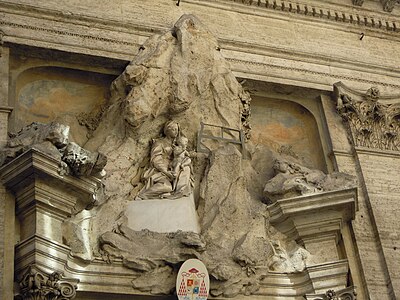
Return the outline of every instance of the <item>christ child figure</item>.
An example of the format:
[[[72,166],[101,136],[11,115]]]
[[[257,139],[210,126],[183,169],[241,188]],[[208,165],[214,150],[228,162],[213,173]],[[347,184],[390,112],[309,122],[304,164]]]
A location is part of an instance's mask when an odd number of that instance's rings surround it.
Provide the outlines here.
[[[179,173],[186,167],[191,168],[191,159],[188,151],[187,150],[188,140],[185,136],[181,136],[177,138],[176,143],[173,147],[173,159],[171,163],[171,170],[174,177],[179,179]],[[176,184],[176,180],[175,178],[173,186],[175,190]]]

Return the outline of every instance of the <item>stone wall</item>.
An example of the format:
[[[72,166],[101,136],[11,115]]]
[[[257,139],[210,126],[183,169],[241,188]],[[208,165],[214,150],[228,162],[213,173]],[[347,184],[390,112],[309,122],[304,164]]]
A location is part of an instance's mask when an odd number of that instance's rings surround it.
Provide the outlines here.
[[[399,209],[398,203],[400,192],[400,176],[399,172],[400,166],[400,158],[398,154],[392,153],[377,152],[359,149],[357,153],[364,179],[373,215],[376,222],[377,231],[379,235],[379,242],[382,248],[382,254],[387,265],[389,274],[385,282],[381,282],[381,286],[388,286],[390,293],[390,297],[396,299],[399,297],[400,287],[400,279],[398,269],[400,266],[399,241],[400,225],[398,221]]]
[[[369,294],[372,300],[375,297],[389,297],[390,289],[387,288],[386,283],[389,280],[387,272],[387,265],[382,259],[379,237],[374,226],[374,219],[369,208],[369,203],[363,180],[362,174],[353,153],[346,129],[340,118],[336,113],[334,103],[329,97],[322,97],[322,100],[329,130],[329,134],[332,140],[332,148],[336,165],[339,170],[357,176],[359,185],[358,206],[358,212],[355,219],[352,223],[352,227],[354,231],[356,252],[353,262],[354,267],[358,266],[361,271],[359,275],[354,277],[355,285],[361,288],[358,289],[361,299],[367,298]]]
[[[222,51],[230,63],[237,76],[261,80],[330,90],[333,83],[341,80],[357,89],[366,89],[372,85],[380,86],[383,91],[391,91],[400,89],[396,67],[400,63],[397,53],[398,13],[396,9],[390,15],[382,10],[382,5],[376,1],[370,1],[362,7],[352,6],[350,0],[345,0],[334,3],[330,1],[306,1],[299,4],[288,1],[271,2],[263,1],[202,1],[186,0],[177,7],[175,1],[166,1],[159,3],[123,1],[117,4],[92,1],[70,1],[61,7],[57,1],[47,1],[38,5],[34,0],[4,2],[2,10],[5,14],[2,27],[5,42],[10,43],[57,49],[65,51],[121,59],[129,61],[140,46],[149,36],[167,29],[184,13],[195,13],[217,37]],[[366,34],[364,38],[360,39],[362,33]]]
[[[400,251],[398,214],[400,157],[397,151],[378,151],[353,146],[348,130],[337,113],[332,95],[332,85],[340,80],[357,91],[365,91],[372,86],[377,86],[383,95],[399,93],[400,7],[396,5],[391,13],[383,10],[381,1],[367,1],[361,6],[354,6],[351,0],[325,1],[308,0],[301,3],[289,1],[239,1],[221,0],[211,1],[183,0],[178,7],[177,1],[132,1],[124,0],[114,3],[94,1],[68,1],[61,6],[58,0],[40,2],[29,0],[0,1],[0,28],[2,49],[0,60],[0,145],[4,145],[9,130],[13,131],[33,121],[63,121],[74,128],[72,139],[84,145],[93,131],[91,124],[100,118],[101,104],[107,101],[106,91],[111,82],[135,56],[138,50],[149,36],[169,30],[183,13],[194,13],[217,38],[219,44],[216,48],[229,63],[235,75],[254,97],[255,121],[254,134],[267,132],[268,138],[276,138],[273,131],[263,123],[263,107],[273,102],[275,119],[279,119],[289,112],[301,119],[296,128],[303,134],[281,142],[294,145],[282,150],[286,154],[304,151],[305,165],[329,172],[341,171],[358,177],[358,210],[354,221],[342,228],[342,239],[337,246],[343,250],[340,258],[347,257],[351,275],[350,282],[358,288],[358,299],[395,299],[400,296]],[[0,194],[0,258],[0,294],[5,299],[11,299],[12,289],[14,240],[17,235],[14,231],[14,198],[5,191]],[[81,294],[82,299],[91,299],[95,296],[90,291],[90,281],[80,285],[88,292]],[[126,294],[131,291],[129,274],[117,269],[123,274]],[[268,169],[257,174],[270,179],[272,170]],[[87,122],[80,124],[77,117],[80,113]],[[70,105],[74,106],[73,117],[69,115]],[[275,128],[277,134],[288,134]],[[276,152],[283,147],[274,145]],[[10,106],[14,108],[9,120]],[[34,101],[42,103],[35,108]],[[301,142],[292,142],[301,136]],[[52,93],[58,89],[62,94]],[[263,286],[268,291],[268,283]],[[271,146],[269,139],[265,144]]]

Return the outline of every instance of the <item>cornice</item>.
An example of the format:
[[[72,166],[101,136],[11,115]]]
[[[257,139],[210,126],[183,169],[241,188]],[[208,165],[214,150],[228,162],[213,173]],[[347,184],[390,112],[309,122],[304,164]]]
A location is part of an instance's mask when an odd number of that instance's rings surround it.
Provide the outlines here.
[[[92,176],[88,177],[82,177],[64,176],[59,174],[59,161],[36,149],[30,149],[0,168],[0,176],[2,183],[6,185],[8,188],[12,189],[22,181],[25,177],[29,177],[33,174],[40,174],[51,177],[63,183],[71,186],[81,196],[85,194],[89,199],[94,194],[95,194],[101,184],[101,180]]]
[[[42,20],[53,21],[61,24],[66,23],[70,23],[75,25],[86,26],[96,24],[96,27],[100,29],[109,29],[113,30],[118,29],[118,32],[122,32],[131,34],[133,32],[147,32],[148,36],[161,31],[165,30],[165,26],[154,24],[150,27],[143,24],[137,25],[133,23],[122,22],[110,19],[104,19],[97,16],[95,17],[79,14],[68,13],[60,10],[54,10],[37,6],[26,5],[22,4],[9,2],[0,0],[1,5],[0,7],[0,11],[17,15],[36,18]]]
[[[0,20],[0,29],[5,31],[4,42],[53,49],[130,61],[141,43],[154,33],[162,32],[168,29],[166,24],[151,23],[151,25],[135,21],[129,22],[95,17],[12,3],[0,0],[0,11],[5,17]],[[302,52],[297,49],[287,49],[281,46],[251,44],[248,40],[230,40],[219,37],[222,51],[227,51],[224,55],[232,64],[234,72],[239,76],[254,76],[264,78],[268,75],[266,70],[274,70],[277,74],[266,77],[286,82],[301,82],[307,85],[330,90],[333,83],[341,80],[360,83],[358,85],[376,85],[396,90],[400,90],[400,84],[396,83],[400,70],[388,65],[365,62],[360,57],[350,62],[347,58],[334,57],[307,52]],[[361,30],[358,26],[348,23],[321,17],[301,13],[297,11],[282,10],[280,6],[263,6],[261,1],[254,1],[249,5],[229,0],[187,0],[181,5],[205,6],[268,18],[274,18],[289,21],[294,16],[298,16],[296,22],[312,24],[319,21],[324,28],[344,29],[358,35]],[[383,30],[369,26],[368,36],[384,38],[400,42],[400,36],[396,30]],[[249,54],[277,58],[288,62],[272,63],[249,58]],[[295,79],[289,79],[284,72],[296,75]],[[379,18],[390,17],[387,13],[383,13]],[[322,5],[331,5],[324,1]],[[375,76],[364,76],[369,73]],[[315,68],[316,64],[323,68]],[[325,7],[323,11],[331,9]],[[347,27],[342,27],[346,23]]]
[[[398,151],[383,150],[377,149],[373,149],[365,147],[355,147],[357,154],[361,154],[377,156],[384,157],[391,159],[400,159],[400,152]]]
[[[400,32],[400,16],[368,10],[357,11],[348,6],[328,5],[302,3],[298,1],[280,0],[184,0],[187,3],[204,6],[211,6],[225,10],[230,10],[239,9],[241,13],[254,13],[254,8],[258,7],[258,12],[268,11],[277,13],[281,15],[290,15],[308,19],[313,18],[316,20],[331,21],[335,24],[351,24],[370,29],[377,29],[387,31],[392,33],[396,32]],[[72,13],[34,6],[26,5],[4,1],[0,1],[1,5],[0,11],[16,14],[27,17],[36,17],[45,20],[84,26],[96,24],[97,28],[115,30],[117,27],[119,34],[121,32],[130,34],[133,32],[143,33],[146,37],[155,33],[164,31],[166,28],[164,24],[154,24],[154,22],[149,26],[142,24],[131,23]],[[112,43],[116,41],[111,38],[103,40]],[[92,38],[92,35],[87,35],[81,34],[82,37]],[[122,41],[120,43],[128,45],[131,43]],[[48,29],[52,32],[59,32],[55,29]],[[67,31],[61,31],[60,32],[70,35]],[[26,29],[33,26],[26,25]]]
[[[9,114],[13,111],[13,107],[5,106],[0,106],[0,113],[5,113]]]
[[[302,3],[298,1],[282,0],[196,0],[187,0],[187,2],[215,2],[232,6],[233,5],[247,6],[253,8],[257,7],[261,10],[266,10],[295,15],[302,18],[325,20],[329,22],[345,24],[352,24],[360,28],[374,29],[392,32],[400,32],[400,21],[398,17],[384,12],[365,10],[358,7],[343,6],[335,5],[319,4]]]
[[[320,214],[323,209],[329,210],[334,209],[338,210],[343,209],[344,213],[342,217],[345,222],[347,222],[355,218],[355,213],[358,207],[357,200],[357,188],[348,188],[350,189],[332,191],[307,195],[291,198],[278,200],[268,207],[270,214],[270,221],[273,225],[284,221],[288,218],[304,214],[311,214],[317,212],[318,210]]]
[[[97,36],[92,35],[73,32],[70,32],[66,30],[64,30],[49,28],[24,24],[15,23],[15,22],[0,21],[0,25],[4,25],[16,28],[20,28],[43,32],[55,34],[63,36],[67,36],[83,38],[91,40],[95,40],[113,44],[125,45],[126,46],[133,46],[137,44],[135,43],[119,40],[117,40],[113,38],[108,38]]]
[[[241,65],[256,66],[264,68],[281,70],[293,72],[299,72],[299,73],[325,77],[330,78],[337,80],[342,80],[358,82],[365,84],[382,86],[395,89],[400,89],[400,84],[393,84],[382,81],[377,81],[369,79],[354,76],[350,76],[335,74],[329,72],[317,71],[304,68],[299,68],[281,65],[272,64],[268,63],[251,61],[242,59],[234,58],[229,58],[228,56],[227,60],[234,65]],[[254,68],[251,72],[255,73]]]
[[[0,0],[0,11],[5,17],[0,20],[0,29],[4,32],[3,43],[11,43],[50,48],[81,53],[86,53],[120,59],[130,60],[135,53],[135,49],[141,44],[140,37],[143,37],[143,41],[155,33],[161,32],[167,29],[154,23],[151,27],[142,24],[138,25],[133,23],[121,22],[115,20],[70,13],[33,6],[12,3]],[[134,36],[139,37],[139,41],[132,38]],[[88,28],[93,29],[88,32]],[[70,43],[72,39],[75,43]]]
[[[345,283],[349,268],[347,259],[343,259],[335,262],[329,262],[307,266],[303,271],[296,273],[286,273],[270,271],[258,266],[257,271],[262,277],[259,290],[253,296],[259,298],[279,294],[284,299],[292,299],[294,295],[301,297],[303,293],[314,291],[316,286],[323,285],[327,281]],[[99,260],[93,260],[90,265],[84,267],[76,265],[72,267],[72,260],[70,259],[65,268],[66,272],[68,276],[80,279],[79,290],[89,293],[112,291],[114,293],[125,293],[133,295],[147,295],[146,293],[133,289],[131,283],[132,279],[136,278],[137,274],[126,268],[122,268],[122,264],[117,258],[111,265]],[[118,279],[118,285],[114,284]]]

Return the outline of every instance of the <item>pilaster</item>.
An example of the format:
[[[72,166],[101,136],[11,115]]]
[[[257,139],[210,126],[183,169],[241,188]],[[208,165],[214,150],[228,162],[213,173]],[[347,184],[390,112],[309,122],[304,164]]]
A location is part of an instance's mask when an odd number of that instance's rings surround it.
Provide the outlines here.
[[[398,171],[400,167],[400,95],[386,96],[381,95],[380,90],[376,87],[372,87],[363,93],[348,87],[339,82],[334,85],[334,99],[336,103],[336,109],[346,127],[354,158],[365,200],[366,207],[370,215],[374,231],[376,248],[368,255],[361,257],[370,269],[371,265],[368,261],[378,262],[382,269],[380,273],[384,280],[377,280],[372,276],[367,284],[371,290],[371,297],[377,296],[389,299],[398,297],[400,290],[400,278],[398,274],[399,260],[398,245],[400,226],[396,221],[398,214],[397,208],[400,182]],[[355,235],[365,236],[364,231]],[[362,219],[366,214],[361,214]]]
[[[0,298],[5,299],[11,299],[13,296],[12,286],[8,283],[13,281],[14,259],[14,225],[15,221],[14,214],[14,202],[10,194],[9,194],[2,185],[0,188],[0,257],[4,258],[0,263]],[[8,105],[9,69],[9,48],[5,47],[3,43],[4,34],[0,29],[0,148],[6,144],[8,128],[8,117],[12,110]]]
[[[29,266],[33,265],[42,268],[47,268],[48,272],[62,271],[67,263],[67,258],[70,251],[69,247],[63,244],[62,226],[64,221],[73,214],[79,212],[93,202],[101,183],[100,179],[93,177],[84,177],[80,178],[68,175],[59,175],[59,161],[32,148],[18,157],[0,169],[0,176],[5,186],[15,197],[15,214],[19,221],[20,241],[15,248],[15,274],[17,278],[23,274]]]
[[[9,59],[10,53],[9,48],[4,46],[3,41],[4,34],[0,29],[0,147],[3,147],[6,143],[7,139],[8,125],[8,117],[12,110],[12,108],[8,106],[9,84]]]

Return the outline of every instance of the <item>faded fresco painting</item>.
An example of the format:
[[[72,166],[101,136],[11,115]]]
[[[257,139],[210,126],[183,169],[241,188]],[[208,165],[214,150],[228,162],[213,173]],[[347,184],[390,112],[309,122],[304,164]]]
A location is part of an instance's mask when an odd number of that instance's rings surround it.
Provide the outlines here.
[[[326,169],[324,159],[322,155],[323,152],[316,122],[314,118],[310,112],[302,106],[293,102],[281,100],[275,100],[258,97],[253,97],[252,106],[252,130],[252,140],[257,144],[261,144],[269,147],[282,154],[293,157],[298,160],[306,166],[324,170]]]

